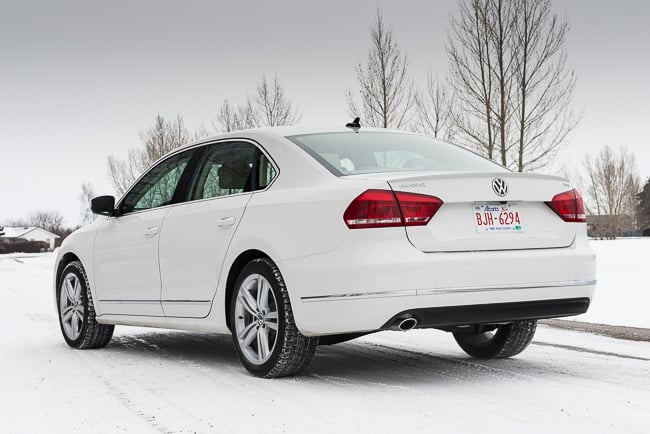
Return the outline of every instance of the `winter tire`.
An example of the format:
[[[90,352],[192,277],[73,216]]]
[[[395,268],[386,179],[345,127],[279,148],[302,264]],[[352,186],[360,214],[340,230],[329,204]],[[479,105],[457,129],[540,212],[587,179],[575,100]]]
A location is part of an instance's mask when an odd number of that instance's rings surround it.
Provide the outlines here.
[[[57,286],[57,303],[60,327],[66,342],[73,348],[82,349],[98,348],[106,346],[112,338],[114,326],[96,323],[95,311],[87,275],[80,261],[73,261],[64,268]]]
[[[312,338],[302,335],[295,324],[288,292],[283,279],[276,265],[268,259],[263,258],[250,261],[242,270],[235,284],[231,300],[231,315],[230,322],[234,345],[242,363],[247,370],[257,376],[268,378],[291,376],[299,373],[309,365],[318,343],[318,338]]]
[[[506,358],[514,356],[522,352],[530,343],[535,333],[537,323],[536,319],[535,320],[519,321],[498,326],[494,331],[475,334],[454,333],[454,338],[462,349],[472,357],[485,359],[500,358]]]

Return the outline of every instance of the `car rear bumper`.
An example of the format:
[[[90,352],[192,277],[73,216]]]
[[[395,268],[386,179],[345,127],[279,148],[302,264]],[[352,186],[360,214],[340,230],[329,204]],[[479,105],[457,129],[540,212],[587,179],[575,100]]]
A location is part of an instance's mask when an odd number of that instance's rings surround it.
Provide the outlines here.
[[[445,328],[473,324],[496,324],[515,321],[563,317],[581,314],[586,312],[590,303],[589,297],[578,298],[501,303],[485,304],[462,306],[451,306],[411,309],[397,314],[383,325],[382,329],[390,329],[399,319],[408,317],[417,320],[417,328]]]
[[[580,234],[569,248],[478,252],[424,253],[416,249],[407,241],[402,228],[371,232],[372,230],[352,231],[340,248],[327,253],[283,261],[279,264],[289,290],[296,322],[302,333],[309,336],[368,332],[382,329],[401,314],[410,313],[418,318],[421,327],[435,327],[569,316],[585,312],[594,293],[596,259],[584,233]],[[581,298],[581,303],[570,302]]]

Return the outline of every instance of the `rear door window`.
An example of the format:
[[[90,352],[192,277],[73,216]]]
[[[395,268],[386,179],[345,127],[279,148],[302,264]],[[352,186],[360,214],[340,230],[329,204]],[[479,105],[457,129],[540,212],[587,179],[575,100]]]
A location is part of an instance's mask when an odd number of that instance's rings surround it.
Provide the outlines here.
[[[243,193],[252,190],[252,173],[257,150],[254,145],[246,142],[233,142],[231,143],[220,143],[209,145],[203,158],[203,162],[199,170],[190,195],[190,200],[198,200]]]
[[[277,174],[277,170],[268,158],[254,145],[248,142],[223,142],[208,145],[202,158],[202,162],[194,176],[188,200],[199,200],[238,194],[266,188],[270,184]]]

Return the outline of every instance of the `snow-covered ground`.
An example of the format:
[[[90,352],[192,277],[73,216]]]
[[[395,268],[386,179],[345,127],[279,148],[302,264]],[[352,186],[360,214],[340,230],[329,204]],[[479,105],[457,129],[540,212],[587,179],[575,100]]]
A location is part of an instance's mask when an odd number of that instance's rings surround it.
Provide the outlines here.
[[[650,268],[650,237],[643,238],[625,238],[614,240],[592,240],[591,244],[597,255],[597,284],[596,293],[589,310],[586,314],[570,318],[579,321],[634,327],[650,328],[650,316],[648,309],[650,302],[650,280],[649,276]]]
[[[0,257],[0,330],[0,433],[137,432],[216,432],[220,433],[315,432],[329,433],[394,432],[539,432],[646,433],[650,424],[650,343],[627,341],[540,326],[533,344],[521,355],[511,360],[475,361],[461,352],[450,335],[439,331],[383,332],[343,344],[319,348],[314,361],[302,377],[266,381],[252,377],[240,366],[229,337],[162,330],[117,327],[114,340],[103,350],[76,351],[67,347],[60,334],[50,288],[53,255],[24,257]],[[604,322],[622,317],[624,325],[634,325],[642,309],[610,301],[617,294],[628,297],[637,278],[627,274],[624,294],[606,285],[618,280],[612,266],[629,273],[628,263],[620,255],[642,256],[646,240],[593,243],[600,254],[599,296],[594,305],[596,320]],[[607,315],[607,308],[632,308],[629,315],[622,311]],[[639,267],[636,276],[640,279],[644,270]]]

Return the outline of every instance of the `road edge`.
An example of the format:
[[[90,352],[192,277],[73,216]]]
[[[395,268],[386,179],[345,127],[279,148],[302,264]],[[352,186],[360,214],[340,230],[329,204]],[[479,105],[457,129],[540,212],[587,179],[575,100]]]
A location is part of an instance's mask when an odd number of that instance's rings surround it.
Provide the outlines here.
[[[650,342],[650,329],[622,326],[618,326],[603,324],[582,322],[569,320],[551,319],[541,320],[539,323],[553,328],[567,330],[582,332],[600,335],[608,337],[627,340],[645,342]]]

